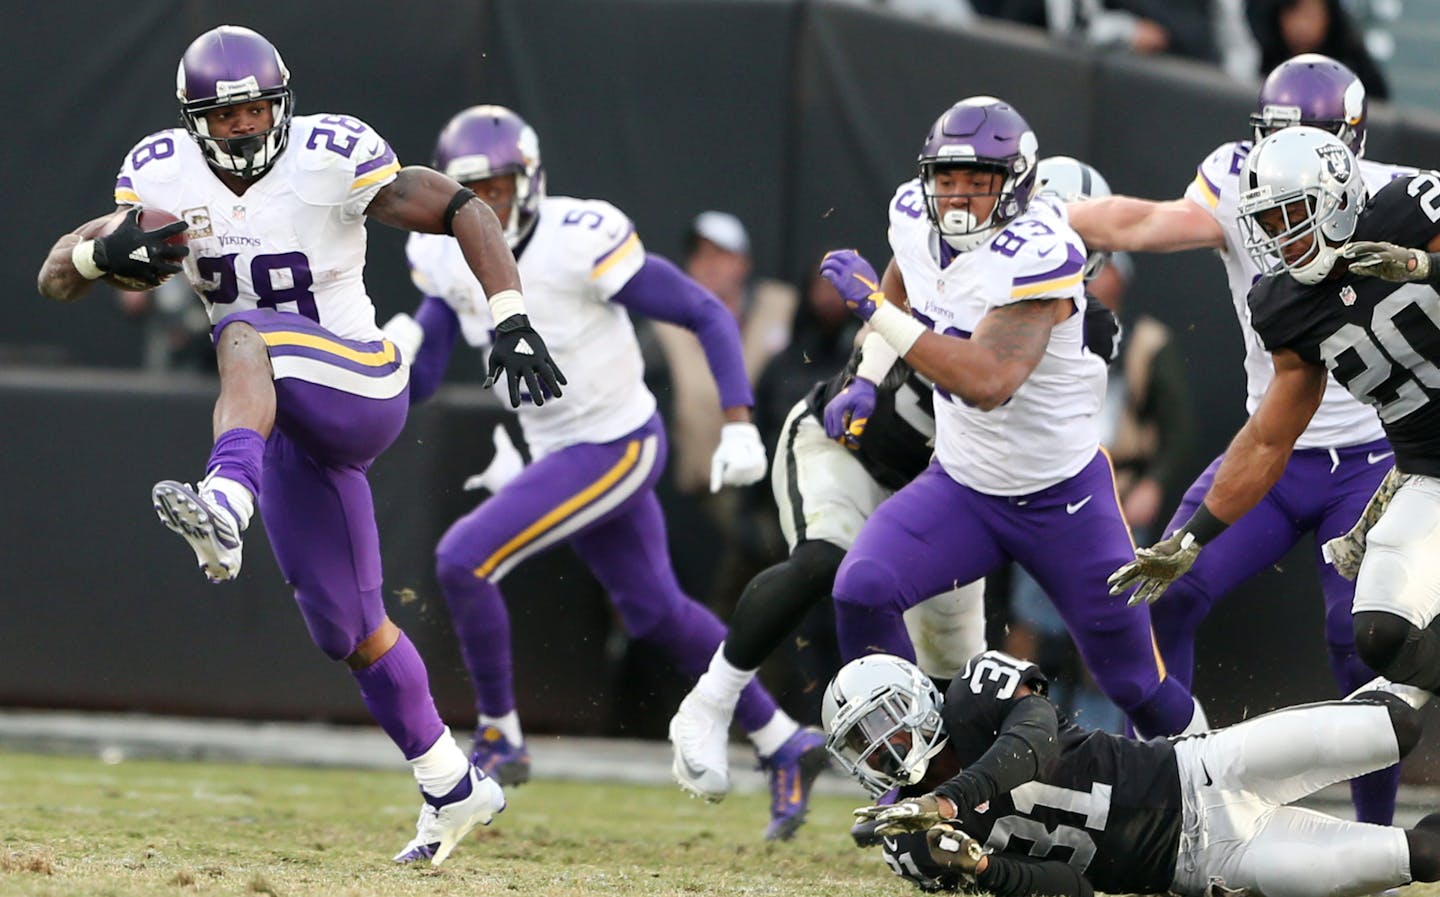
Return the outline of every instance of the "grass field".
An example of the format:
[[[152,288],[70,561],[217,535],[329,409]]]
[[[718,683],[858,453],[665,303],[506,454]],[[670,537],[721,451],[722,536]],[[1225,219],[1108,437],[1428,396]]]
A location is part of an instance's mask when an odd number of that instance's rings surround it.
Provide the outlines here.
[[[0,753],[0,896],[9,897],[190,897],[197,895],[296,897],[475,897],[479,895],[638,895],[762,895],[766,897],[906,897],[920,892],[890,874],[876,851],[854,849],[847,833],[853,798],[816,797],[809,824],[789,843],[767,844],[759,837],[767,818],[765,795],[738,794],[715,806],[691,800],[672,787],[538,782],[511,790],[509,807],[490,828],[474,833],[441,868],[394,866],[388,859],[412,836],[419,798],[404,772],[141,761],[107,764],[95,759]],[[1401,897],[1440,897],[1440,885],[1405,888]]]
[[[877,852],[854,849],[847,834],[851,798],[818,797],[808,825],[789,843],[769,845],[760,838],[768,815],[765,795],[733,795],[720,805],[705,805],[667,787],[536,782],[511,790],[509,807],[491,827],[472,835],[441,868],[393,866],[388,860],[413,834],[419,796],[404,772],[138,761],[109,765],[93,759],[0,753],[0,894],[4,897],[164,897],[168,895],[270,895],[274,897],[388,897],[473,895],[805,895],[897,895],[918,893],[890,874]]]

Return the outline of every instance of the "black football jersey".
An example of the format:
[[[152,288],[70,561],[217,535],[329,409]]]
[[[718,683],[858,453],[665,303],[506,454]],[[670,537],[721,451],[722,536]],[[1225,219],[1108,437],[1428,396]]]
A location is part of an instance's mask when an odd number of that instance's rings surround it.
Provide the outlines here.
[[[932,457],[935,429],[932,387],[901,360],[897,360],[878,385],[875,409],[864,431],[856,457],[874,480],[889,490],[899,490],[925,469]],[[822,419],[825,405],[843,390],[854,376],[861,358],[861,349],[857,347],[843,371],[815,386],[806,398],[811,412]]]
[[[1405,472],[1440,477],[1440,344],[1440,294],[1426,284],[1398,284],[1348,273],[1313,285],[1302,284],[1283,272],[1259,279],[1248,296],[1253,325],[1268,350],[1289,349],[1310,363],[1325,366],[1354,396],[1376,409],[1396,456],[1397,467]],[[1440,173],[1426,172],[1392,181],[1372,197],[1360,215],[1352,241],[1383,241],[1421,249],[1440,231]]]
[[[1065,862],[1085,876],[1097,890],[1115,893],[1164,893],[1172,882],[1183,816],[1177,763],[1172,743],[1164,738],[1144,742],[1080,728],[1059,715],[1058,753],[1035,779],[979,806],[962,810],[959,826],[990,849]],[[994,742],[1022,684],[1043,695],[1047,680],[1035,665],[993,650],[973,658],[947,689],[942,716],[949,739],[945,749],[953,752],[962,770],[977,761]]]

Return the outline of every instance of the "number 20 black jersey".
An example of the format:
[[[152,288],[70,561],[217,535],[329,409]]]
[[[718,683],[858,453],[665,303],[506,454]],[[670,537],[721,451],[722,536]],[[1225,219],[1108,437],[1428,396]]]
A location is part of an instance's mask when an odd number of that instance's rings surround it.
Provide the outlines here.
[[[1405,472],[1440,477],[1440,333],[1440,295],[1427,284],[1398,284],[1348,273],[1313,285],[1301,284],[1284,272],[1257,280],[1248,297],[1254,328],[1270,352],[1288,348],[1312,364],[1323,365],[1357,398],[1375,408],[1395,452],[1397,467]],[[1440,231],[1440,173],[1426,172],[1392,181],[1372,197],[1358,219],[1353,241],[1383,241],[1421,249]]]
[[[1058,751],[1034,779],[975,808],[966,808],[959,819],[962,828],[991,850],[1066,862],[1089,879],[1097,890],[1115,893],[1164,893],[1172,882],[1183,814],[1174,746],[1167,740],[1136,741],[1107,733],[1085,731],[1059,715]],[[1035,665],[992,651],[974,657],[947,691],[942,715],[949,738],[948,746],[963,769],[979,759],[995,740],[1010,709],[1021,699],[1014,696],[1021,683],[1043,693],[1046,679]]]

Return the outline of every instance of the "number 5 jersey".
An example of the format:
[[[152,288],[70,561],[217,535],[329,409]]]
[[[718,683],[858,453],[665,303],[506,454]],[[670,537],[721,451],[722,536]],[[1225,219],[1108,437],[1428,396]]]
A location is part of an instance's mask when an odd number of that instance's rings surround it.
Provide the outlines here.
[[[210,168],[193,139],[181,128],[148,135],[126,157],[116,182],[115,199],[118,205],[140,205],[167,211],[187,222],[190,254],[184,261],[185,275],[204,301],[212,324],[235,312],[260,307],[298,313],[345,340],[374,340],[382,337],[362,278],[367,244],[364,211],[381,188],[393,180],[401,167],[387,142],[363,122],[350,116],[318,114],[292,118],[288,142],[273,168],[240,195],[233,193]]]

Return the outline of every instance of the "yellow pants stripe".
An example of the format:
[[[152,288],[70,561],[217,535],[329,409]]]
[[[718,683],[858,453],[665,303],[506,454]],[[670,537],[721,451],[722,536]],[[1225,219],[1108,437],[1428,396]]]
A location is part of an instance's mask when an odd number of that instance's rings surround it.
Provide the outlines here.
[[[630,440],[620,461],[594,482],[547,513],[509,541],[489,557],[474,571],[476,578],[486,578],[509,557],[567,518],[610,488],[634,467],[640,455],[641,440]]]

